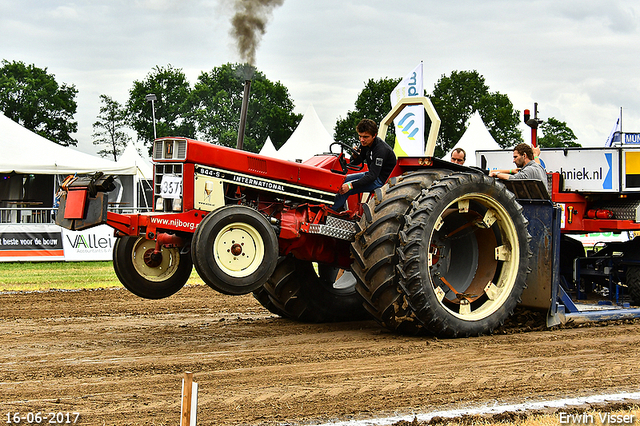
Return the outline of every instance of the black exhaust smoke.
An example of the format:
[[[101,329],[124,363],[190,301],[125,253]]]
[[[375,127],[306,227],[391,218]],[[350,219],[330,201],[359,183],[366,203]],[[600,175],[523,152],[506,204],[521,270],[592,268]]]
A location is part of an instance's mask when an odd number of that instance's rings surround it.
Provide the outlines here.
[[[255,62],[255,56],[258,45],[262,36],[265,34],[267,22],[273,9],[283,4],[285,0],[234,0],[234,7],[235,13],[231,21],[232,25],[231,34],[236,41],[236,46],[244,64],[245,81],[237,143],[237,149],[243,149],[243,144],[245,131],[251,81],[251,76],[246,74],[249,70],[252,75]]]
[[[232,26],[231,30],[231,34],[236,41],[237,48],[243,62],[253,65],[255,64],[255,55],[259,43],[266,30],[267,23],[274,8],[282,5],[285,0],[235,0],[234,5],[235,13],[231,21]]]

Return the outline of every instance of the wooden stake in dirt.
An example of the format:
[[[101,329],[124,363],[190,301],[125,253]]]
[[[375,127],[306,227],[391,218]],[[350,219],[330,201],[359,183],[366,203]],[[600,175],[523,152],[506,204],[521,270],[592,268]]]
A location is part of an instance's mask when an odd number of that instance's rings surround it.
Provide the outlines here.
[[[182,384],[182,402],[180,426],[196,426],[197,416],[197,407],[198,385],[197,383],[193,382],[193,373],[189,372],[185,372]]]

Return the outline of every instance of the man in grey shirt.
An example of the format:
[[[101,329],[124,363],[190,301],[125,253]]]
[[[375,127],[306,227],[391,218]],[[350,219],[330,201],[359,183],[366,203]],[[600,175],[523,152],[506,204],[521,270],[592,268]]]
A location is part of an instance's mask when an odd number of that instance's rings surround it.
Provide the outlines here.
[[[513,161],[517,168],[516,169],[502,170],[493,170],[490,172],[490,176],[494,176],[504,180],[513,179],[534,179],[541,180],[548,189],[547,175],[545,169],[536,161],[535,161],[533,149],[527,143],[521,143],[516,146],[513,151]]]

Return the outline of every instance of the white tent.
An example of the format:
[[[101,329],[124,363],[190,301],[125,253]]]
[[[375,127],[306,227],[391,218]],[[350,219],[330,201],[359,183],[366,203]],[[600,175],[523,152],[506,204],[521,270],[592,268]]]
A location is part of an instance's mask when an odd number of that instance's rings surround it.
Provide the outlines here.
[[[264,144],[259,153],[261,155],[277,158],[277,150],[273,144],[269,136],[267,139]]]
[[[322,124],[313,106],[311,104],[306,111],[301,121],[296,129],[287,141],[276,153],[275,158],[293,161],[300,160],[305,161],[317,154],[325,153],[329,152],[329,147],[334,141],[332,137]]]
[[[153,179],[153,167],[150,161],[139,154],[137,150],[133,144],[128,144],[118,160],[118,163],[123,167],[135,167],[137,176],[142,179]]]
[[[23,127],[0,112],[0,160],[0,173],[37,174],[59,174],[90,173],[97,171],[107,173],[132,175],[136,173],[135,165],[123,165],[69,148],[57,144]]]
[[[89,174],[99,171],[109,174],[117,175],[116,184],[119,188],[117,201],[122,201],[130,205],[133,195],[124,195],[122,180],[132,182],[136,177],[136,166],[132,164],[121,164],[59,145],[23,127],[0,112],[0,173],[4,175],[4,179],[0,180],[0,211],[4,216],[1,220],[13,224],[24,219],[46,224],[51,220],[51,207],[55,207],[55,194],[65,175],[76,174]],[[38,213],[38,220],[34,219],[34,212]]]
[[[132,178],[119,176],[122,185],[129,185],[132,189],[131,194],[128,194],[123,191],[118,191],[118,193],[113,195],[115,197],[114,201],[122,203],[125,199],[123,206],[127,207],[144,208],[150,209],[153,198],[153,167],[149,159],[140,154],[133,143],[129,143],[118,160],[118,164],[120,164],[124,167],[129,166],[134,166],[137,172]]]
[[[470,118],[466,131],[458,142],[442,159],[449,161],[453,150],[457,148],[465,149],[466,157],[465,166],[476,166],[476,150],[499,150],[501,148],[488,131],[478,111],[476,111]]]

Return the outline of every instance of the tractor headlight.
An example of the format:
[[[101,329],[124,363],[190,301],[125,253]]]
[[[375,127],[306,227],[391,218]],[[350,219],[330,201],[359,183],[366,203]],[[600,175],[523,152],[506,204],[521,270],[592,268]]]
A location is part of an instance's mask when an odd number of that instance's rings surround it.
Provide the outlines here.
[[[158,197],[156,200],[155,211],[164,211],[164,200],[162,197]]]

